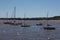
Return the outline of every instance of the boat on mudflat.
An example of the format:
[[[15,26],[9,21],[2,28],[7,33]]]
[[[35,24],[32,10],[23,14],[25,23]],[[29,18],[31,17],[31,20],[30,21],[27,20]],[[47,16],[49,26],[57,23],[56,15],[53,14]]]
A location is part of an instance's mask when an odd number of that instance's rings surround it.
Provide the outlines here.
[[[53,26],[49,24],[48,23],[48,11],[47,13],[47,21],[46,19],[47,24],[46,22],[46,27],[43,27],[44,30],[53,30],[57,29]]]

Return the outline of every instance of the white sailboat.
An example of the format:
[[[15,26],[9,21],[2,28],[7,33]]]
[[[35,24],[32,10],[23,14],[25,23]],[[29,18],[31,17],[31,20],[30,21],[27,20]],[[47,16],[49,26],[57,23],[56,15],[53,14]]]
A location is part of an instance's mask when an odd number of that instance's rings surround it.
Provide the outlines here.
[[[46,30],[54,30],[57,29],[53,26],[49,24],[48,23],[48,11],[47,14],[47,20],[46,27],[42,27]]]
[[[21,26],[22,27],[29,27],[31,26],[26,24],[25,12],[24,15],[23,22]]]

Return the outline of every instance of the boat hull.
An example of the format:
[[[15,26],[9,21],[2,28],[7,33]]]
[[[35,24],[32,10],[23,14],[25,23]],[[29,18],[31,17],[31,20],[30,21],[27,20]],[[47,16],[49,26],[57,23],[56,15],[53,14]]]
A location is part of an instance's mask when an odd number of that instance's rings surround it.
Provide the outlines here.
[[[45,30],[55,30],[55,27],[44,27]]]
[[[30,25],[21,25],[21,27],[30,27]]]

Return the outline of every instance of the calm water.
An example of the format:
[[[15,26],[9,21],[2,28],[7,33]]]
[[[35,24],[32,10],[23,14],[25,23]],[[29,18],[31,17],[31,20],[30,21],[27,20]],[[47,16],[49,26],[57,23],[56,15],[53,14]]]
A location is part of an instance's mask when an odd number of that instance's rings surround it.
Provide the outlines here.
[[[50,37],[50,40],[60,40],[60,27],[58,26],[57,25],[56,30],[44,30],[43,27],[39,26],[35,26],[27,27],[23,28],[25,27],[15,26],[0,26],[0,40],[48,40]]]

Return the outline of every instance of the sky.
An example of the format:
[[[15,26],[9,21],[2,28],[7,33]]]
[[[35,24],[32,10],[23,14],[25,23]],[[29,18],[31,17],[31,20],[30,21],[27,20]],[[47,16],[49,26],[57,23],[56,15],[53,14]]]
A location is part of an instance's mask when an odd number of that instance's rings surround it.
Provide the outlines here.
[[[0,18],[3,18],[1,17],[6,18],[7,16],[7,12],[8,14],[9,19],[11,17],[13,17],[13,12],[14,14],[13,10],[14,12],[14,7],[16,7],[16,19],[18,17],[19,18],[23,18],[25,13],[25,17],[30,17],[28,18],[37,17],[46,17],[47,15],[47,11],[48,13],[48,17],[59,16],[60,16],[60,0],[0,0]]]

